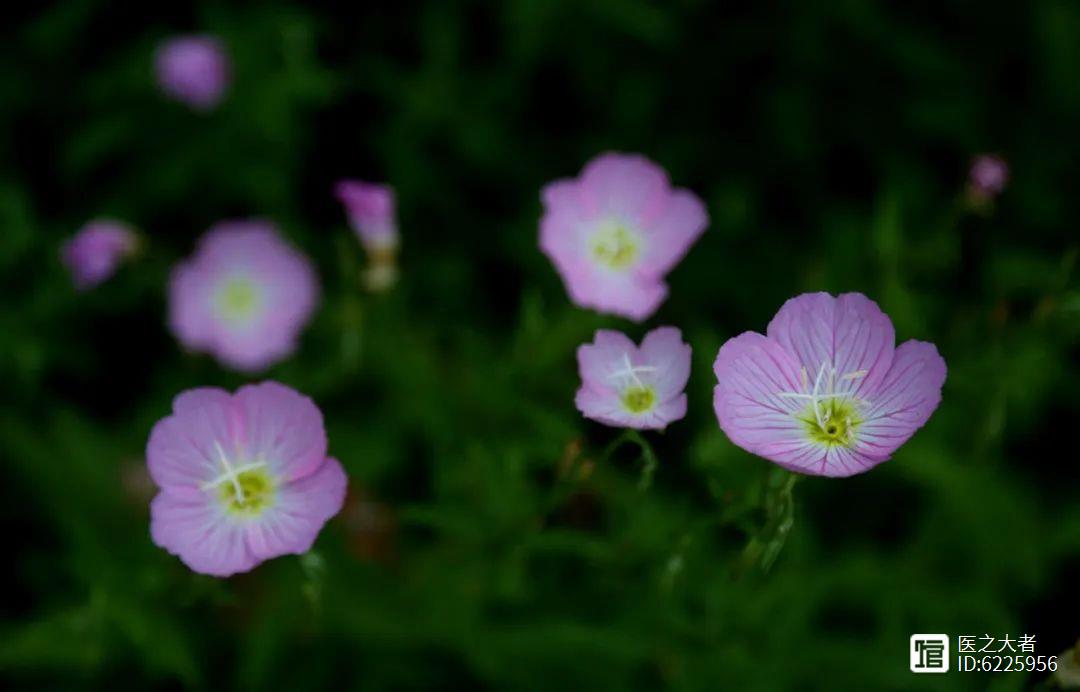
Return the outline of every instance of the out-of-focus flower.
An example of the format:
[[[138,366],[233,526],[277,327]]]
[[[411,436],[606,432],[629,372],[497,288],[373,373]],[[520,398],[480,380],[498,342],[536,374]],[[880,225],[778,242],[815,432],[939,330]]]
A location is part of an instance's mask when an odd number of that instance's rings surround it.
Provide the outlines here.
[[[174,37],[160,45],[155,55],[155,71],[159,86],[168,96],[200,111],[211,110],[219,104],[223,97],[231,79],[231,69],[228,55],[222,42],[215,37],[204,35]]]
[[[249,372],[261,370],[283,359],[294,351],[299,334],[309,321],[318,300],[319,291],[316,273],[306,257],[279,237],[275,225],[265,221],[222,221],[208,231],[200,241],[194,256],[178,265],[173,271],[170,288],[170,328],[183,346],[193,351],[210,353],[228,367]]]
[[[973,161],[970,169],[968,186],[969,194],[973,200],[984,203],[993,200],[1004,190],[1009,178],[1009,169],[1005,160],[995,155],[984,154],[976,157]]]
[[[321,412],[310,399],[279,383],[267,382],[242,387],[234,394],[213,387],[184,391],[173,400],[173,413],[155,424],[147,444],[147,463],[152,479],[160,490],[151,504],[151,536],[155,543],[178,557],[193,571],[222,577],[249,570],[268,559],[288,553],[300,554],[309,550],[323,525],[342,508],[348,482],[339,461],[327,456],[327,442]]]
[[[639,348],[622,333],[606,330],[597,330],[593,343],[579,346],[577,356],[582,384],[576,395],[575,405],[584,416],[610,426],[643,429],[663,429],[670,423],[685,416],[688,401],[683,391],[689,378],[691,351],[690,345],[682,342],[680,330],[672,327],[661,327],[648,333]]]
[[[858,293],[841,294],[811,293],[789,299],[769,324],[766,335],[748,331],[725,342],[713,366],[718,382],[714,392],[714,406],[721,428],[735,444],[790,470],[812,475],[845,476],[863,472],[886,460],[926,422],[939,403],[947,365],[932,343],[910,340],[895,348],[895,333],[891,321],[870,298]]]
[[[390,288],[397,279],[397,253],[400,241],[396,213],[396,201],[393,189],[388,186],[352,180],[342,180],[335,185],[335,195],[345,207],[350,224],[368,255],[369,263],[363,279],[370,290],[378,292]]]
[[[1074,646],[1061,653],[1057,658],[1057,668],[1052,676],[1057,685],[1065,689],[1073,689],[1080,688],[1080,639]]]
[[[86,290],[100,284],[112,276],[123,259],[133,254],[137,248],[138,243],[136,234],[131,228],[122,222],[106,219],[100,219],[89,222],[62,246],[61,258],[71,274],[74,285],[79,290]]]
[[[666,274],[677,264],[708,225],[707,211],[698,197],[689,191],[672,188],[664,169],[640,155],[605,153],[588,162],[578,179],[553,181],[542,189],[543,215],[540,222],[540,248],[553,262],[575,304],[639,321],[651,316],[667,296]]]

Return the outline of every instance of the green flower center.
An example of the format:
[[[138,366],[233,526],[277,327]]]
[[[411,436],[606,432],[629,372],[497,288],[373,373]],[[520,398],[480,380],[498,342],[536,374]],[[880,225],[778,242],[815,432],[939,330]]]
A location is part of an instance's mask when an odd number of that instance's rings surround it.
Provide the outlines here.
[[[241,323],[250,319],[258,309],[261,303],[260,291],[253,281],[245,277],[234,277],[225,281],[218,290],[216,296],[216,302],[219,314],[226,321],[234,323]]]
[[[635,385],[627,388],[622,395],[622,401],[625,408],[630,412],[636,414],[640,414],[648,411],[652,409],[656,402],[656,392],[651,386]]]
[[[816,442],[828,446],[850,446],[854,441],[855,432],[861,423],[856,407],[851,400],[836,398],[818,402],[818,414],[816,416],[812,405],[808,406],[798,417],[806,427],[809,437]]]
[[[258,468],[243,471],[234,478],[220,484],[219,497],[230,513],[251,516],[257,515],[270,506],[273,498],[274,486],[273,481],[263,468]]]
[[[616,221],[602,225],[591,237],[591,248],[594,259],[599,263],[611,269],[618,270],[626,269],[634,262],[639,253],[640,239],[635,233]]]

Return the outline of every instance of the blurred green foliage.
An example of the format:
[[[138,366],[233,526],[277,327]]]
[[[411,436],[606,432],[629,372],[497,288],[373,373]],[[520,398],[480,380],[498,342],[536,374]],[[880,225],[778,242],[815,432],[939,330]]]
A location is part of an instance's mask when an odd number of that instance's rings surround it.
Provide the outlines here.
[[[907,639],[913,632],[1039,636],[1039,654],[1057,654],[1080,635],[1076,605],[1080,535],[1076,450],[1080,293],[1076,280],[1080,98],[1080,5],[1064,0],[1017,3],[709,3],[702,0],[453,0],[377,8],[247,3],[181,9],[74,0],[45,9],[26,7],[1,30],[0,375],[0,516],[10,543],[0,639],[0,675],[18,689],[548,689],[811,690],[1024,689],[1046,677],[1028,674],[916,676],[907,671]],[[183,388],[243,383],[207,358],[184,355],[163,326],[167,272],[214,220],[247,215],[269,216],[319,264],[325,299],[296,356],[266,374],[314,397],[326,415],[331,449],[350,473],[350,502],[304,558],[280,558],[227,582],[195,575],[150,543],[142,452],[149,429]],[[941,408],[889,464],[849,480],[802,479],[785,501],[771,465],[734,447],[718,429],[711,408],[711,360],[726,337],[764,326],[785,298],[807,290],[864,291],[893,316],[899,338],[934,340],[950,365]],[[606,149],[644,152],[708,202],[712,227],[671,277],[671,298],[648,325],[638,326],[575,309],[536,244],[539,187]],[[605,453],[619,432],[584,422],[574,410],[575,348],[602,325],[640,335],[660,323],[680,326],[695,350],[688,418],[649,438],[659,461],[649,489],[640,490],[641,450],[632,440]],[[398,190],[404,244],[402,281],[391,295],[374,298],[357,289],[359,251],[329,190],[344,176],[390,181]],[[220,34],[235,60],[235,84],[220,110],[201,116],[163,99],[152,84],[151,55],[159,39],[191,30]],[[77,295],[57,260],[58,245],[89,217],[123,217],[145,232],[145,253],[97,291]],[[1000,151],[1014,176],[995,207],[976,215],[962,202],[967,162],[979,151]],[[772,553],[788,537],[769,572],[743,557],[747,544]]]

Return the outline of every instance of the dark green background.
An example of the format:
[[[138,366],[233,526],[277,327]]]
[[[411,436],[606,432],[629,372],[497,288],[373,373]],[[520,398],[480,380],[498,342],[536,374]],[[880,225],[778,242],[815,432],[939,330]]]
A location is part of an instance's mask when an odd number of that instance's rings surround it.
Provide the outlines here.
[[[915,676],[907,670],[908,637],[915,632],[1038,636],[1038,654],[1058,654],[1080,636],[1076,591],[1080,579],[1077,450],[1080,291],[1076,282],[1080,119],[1080,4],[1063,0],[1002,3],[747,2],[571,0],[449,1],[376,7],[253,3],[179,9],[75,0],[9,17],[0,35],[0,520],[5,542],[0,674],[21,689],[543,689],[818,690],[1019,689],[1041,684],[1044,674]],[[314,397],[326,415],[331,450],[350,473],[350,508],[322,532],[314,559],[280,558],[227,582],[195,575],[149,541],[147,499],[139,474],[147,432],[180,390],[200,385],[238,386],[247,380],[181,351],[164,326],[167,270],[216,219],[267,215],[319,265],[324,301],[296,356],[266,374]],[[763,503],[771,465],[734,447],[718,429],[711,407],[711,362],[724,339],[765,325],[785,298],[807,290],[864,291],[893,317],[899,337],[935,341],[950,367],[939,411],[890,462],[854,479],[805,478],[795,488],[795,526],[773,569],[732,576],[743,548],[768,519]],[[670,277],[671,297],[644,326],[576,310],[537,245],[538,189],[606,149],[646,153],[707,202],[712,226]],[[635,446],[602,455],[618,432],[583,421],[573,406],[576,346],[607,325],[636,337],[661,324],[679,325],[695,350],[687,418],[650,438],[661,461],[652,489],[640,494]],[[401,284],[378,299],[356,289],[361,254],[330,188],[344,176],[388,181],[398,189],[403,245]],[[152,49],[164,36],[193,30],[220,34],[235,59],[235,84],[219,111],[201,116],[159,96],[151,76]],[[59,244],[90,217],[123,217],[145,232],[146,251],[99,290],[77,295],[57,258]],[[967,165],[982,150],[1007,157],[1014,177],[995,208],[976,215],[962,203]]]

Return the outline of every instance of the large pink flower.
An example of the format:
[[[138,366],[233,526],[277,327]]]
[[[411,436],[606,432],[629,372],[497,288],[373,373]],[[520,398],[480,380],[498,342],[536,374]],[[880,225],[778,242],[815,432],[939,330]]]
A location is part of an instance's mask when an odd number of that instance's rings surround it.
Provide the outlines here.
[[[586,417],[614,427],[645,429],[663,429],[670,423],[684,417],[687,409],[687,400],[684,390],[690,373],[691,347],[682,341],[680,330],[672,327],[662,327],[648,333],[639,348],[623,333],[598,329],[592,343],[579,346],[577,354],[582,384],[576,395],[575,405]]]
[[[242,371],[262,370],[292,353],[300,333],[310,319],[317,302],[319,291],[315,271],[307,258],[280,238],[274,225],[265,220],[220,222],[200,240],[195,256],[175,267],[170,284],[170,327],[182,344],[190,350],[211,353],[227,366]]]
[[[154,542],[179,558],[194,571],[221,577],[250,570],[264,560],[284,554],[308,552],[324,523],[341,509],[348,481],[339,462],[327,456],[327,442],[320,411],[310,399],[279,383],[267,382],[243,387],[234,394],[213,387],[186,390],[173,401],[173,414],[158,422],[151,432],[146,453],[150,475],[160,491],[151,503],[151,535]]]
[[[642,156],[608,153],[589,161],[578,179],[553,181],[542,190],[544,213],[540,223],[540,248],[553,262],[575,304],[639,321],[651,316],[667,296],[666,274],[677,264],[708,225],[707,211],[699,198],[687,190],[673,189],[664,170]]]
[[[749,331],[727,341],[720,350],[713,368],[718,379],[713,403],[722,429],[735,444],[791,470],[813,475],[846,476],[863,472],[884,461],[926,422],[939,403],[947,366],[932,343],[910,340],[896,347],[894,329],[890,319],[868,297],[854,292],[834,297],[826,293],[812,293],[789,299],[769,324],[765,335]]]

